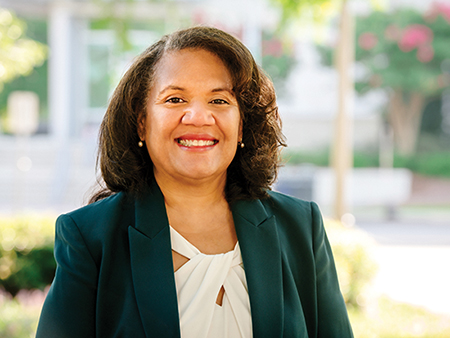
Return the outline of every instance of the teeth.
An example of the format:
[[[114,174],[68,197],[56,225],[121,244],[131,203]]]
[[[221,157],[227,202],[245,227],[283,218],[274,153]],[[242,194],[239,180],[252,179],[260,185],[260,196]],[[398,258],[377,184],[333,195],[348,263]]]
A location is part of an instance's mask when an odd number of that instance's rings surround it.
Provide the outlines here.
[[[211,146],[215,144],[215,141],[211,140],[192,140],[182,139],[178,139],[178,143],[184,146],[189,147],[190,147]]]

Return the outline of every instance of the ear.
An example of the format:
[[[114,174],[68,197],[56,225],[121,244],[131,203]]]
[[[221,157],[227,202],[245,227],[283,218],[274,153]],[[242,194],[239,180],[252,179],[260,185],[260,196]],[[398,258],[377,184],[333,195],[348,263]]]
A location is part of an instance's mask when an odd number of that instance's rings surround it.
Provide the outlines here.
[[[145,140],[146,128],[145,129],[146,121],[146,116],[145,112],[140,112],[142,113],[139,113],[137,124],[137,132],[141,140]]]

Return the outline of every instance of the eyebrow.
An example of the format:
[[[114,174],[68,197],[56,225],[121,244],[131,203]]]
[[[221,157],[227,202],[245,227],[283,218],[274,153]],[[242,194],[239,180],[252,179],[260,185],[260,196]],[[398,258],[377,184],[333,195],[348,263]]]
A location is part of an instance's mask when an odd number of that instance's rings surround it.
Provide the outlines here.
[[[158,95],[159,96],[163,94],[167,91],[170,90],[174,90],[185,91],[185,88],[174,85],[169,85],[160,91]],[[224,88],[218,87],[220,88],[215,88],[211,90],[212,93],[221,92],[227,92],[234,96],[235,96],[235,94],[233,90],[229,88]]]
[[[216,88],[212,90],[213,93],[220,92],[227,92],[231,94],[233,96],[235,96],[235,94],[233,90],[229,88]]]
[[[184,91],[185,89],[185,88],[173,85],[170,85],[166,87],[160,91],[158,95],[162,95],[165,92],[169,90],[177,90]]]

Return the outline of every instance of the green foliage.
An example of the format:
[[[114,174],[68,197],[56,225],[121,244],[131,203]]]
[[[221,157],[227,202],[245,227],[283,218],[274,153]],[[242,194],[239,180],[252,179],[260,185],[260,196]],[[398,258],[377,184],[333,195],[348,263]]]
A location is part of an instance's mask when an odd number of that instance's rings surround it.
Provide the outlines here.
[[[6,114],[7,101],[8,97],[11,92],[20,90],[23,91],[31,91],[37,94],[39,98],[40,106],[41,119],[45,118],[48,114],[48,66],[48,62],[44,61],[41,65],[36,65],[34,69],[26,76],[19,76],[7,83],[3,87],[3,91],[0,90],[0,116],[5,116]],[[26,19],[27,35],[32,39],[39,43],[46,44],[47,42],[47,25],[45,21],[32,19]]]
[[[283,162],[287,165],[311,164],[318,166],[329,166],[329,150],[319,150],[312,152],[308,152],[292,150],[283,150],[282,154]]]
[[[286,25],[290,21],[295,20],[305,16],[312,16],[313,19],[317,21],[323,20],[332,4],[332,3],[337,1],[323,0],[272,0],[273,4],[281,8],[282,12],[281,24],[282,26]]]
[[[450,177],[450,151],[446,151],[444,152],[420,152],[413,156],[401,156],[399,155],[395,157],[394,162],[394,167],[404,167],[409,169],[414,172],[425,175],[429,176]]]
[[[0,91],[2,90],[3,84],[12,80],[18,76],[25,76],[30,74],[34,67],[42,64],[46,58],[46,47],[42,44],[35,41],[24,36],[26,30],[26,26],[24,22],[16,17],[8,10],[0,8]]]
[[[374,244],[367,234],[353,228],[346,228],[338,222],[329,220],[325,220],[325,224],[327,232],[332,248],[337,270],[342,294],[348,308],[360,308],[366,304],[365,294],[377,270],[376,264],[371,256],[371,248]]]
[[[404,156],[406,155],[395,154],[394,159],[394,168],[406,168],[416,173],[428,176],[446,177],[450,177],[450,151],[446,150],[438,151],[429,151],[429,148],[422,151],[418,151],[415,155]],[[321,151],[312,152],[286,151],[283,154],[284,161],[287,165],[310,164],[318,166],[329,166],[329,150],[323,150]],[[354,168],[375,167],[379,167],[379,156],[378,151],[358,151],[354,153]]]
[[[50,284],[53,278],[56,265],[53,257],[54,217],[30,216],[20,216],[16,217],[0,217],[0,287],[15,296],[20,289],[43,289]]]
[[[323,167],[330,165],[330,153],[329,149],[325,149],[316,151],[312,152],[292,151],[287,150],[283,152],[283,157],[284,161],[287,165],[310,164]],[[367,151],[358,151],[354,152],[353,157],[353,166],[357,168],[368,167],[375,167],[379,166],[378,152],[369,150]]]

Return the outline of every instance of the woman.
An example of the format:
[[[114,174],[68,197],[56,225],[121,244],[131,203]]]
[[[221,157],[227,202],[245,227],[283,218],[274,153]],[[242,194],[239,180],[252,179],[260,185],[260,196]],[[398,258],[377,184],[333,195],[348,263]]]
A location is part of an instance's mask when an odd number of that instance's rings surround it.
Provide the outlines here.
[[[280,146],[284,146],[272,83],[261,71],[244,45],[230,35],[214,28],[197,27],[177,32],[163,38],[148,49],[137,59],[122,79],[112,98],[101,127],[99,161],[105,188],[93,197],[90,205],[60,217],[56,226],[55,256],[58,264],[56,275],[42,311],[37,337],[297,337],[353,337],[337,279],[332,255],[317,205],[269,191],[277,172]]]

